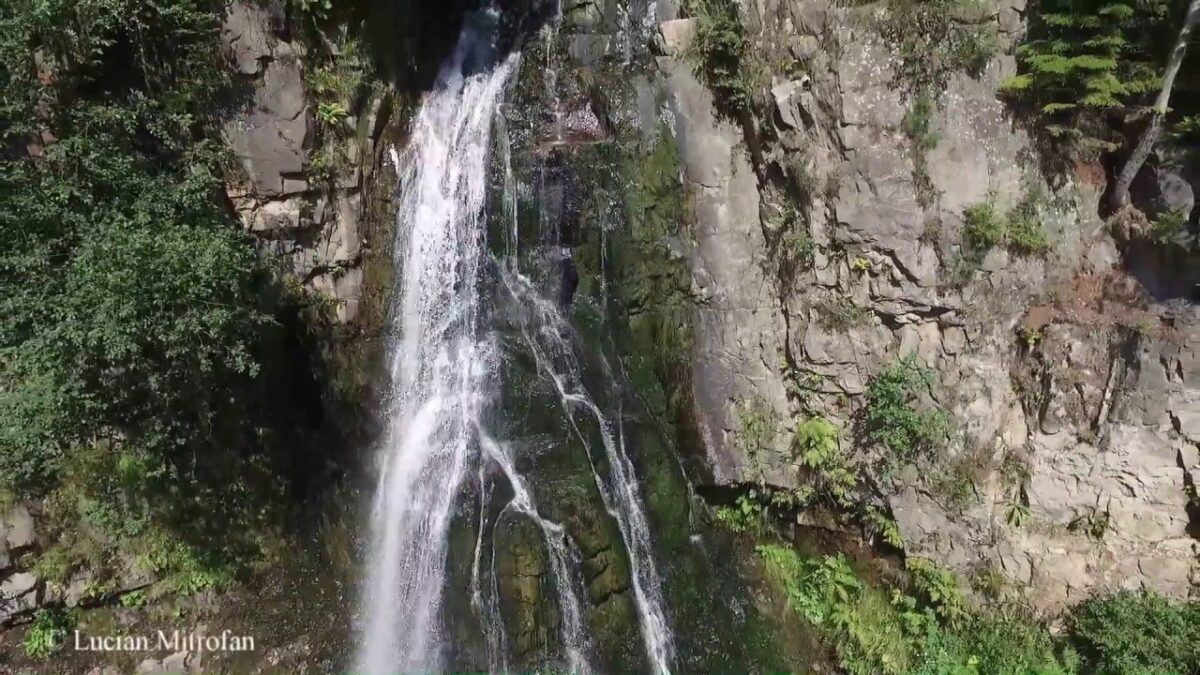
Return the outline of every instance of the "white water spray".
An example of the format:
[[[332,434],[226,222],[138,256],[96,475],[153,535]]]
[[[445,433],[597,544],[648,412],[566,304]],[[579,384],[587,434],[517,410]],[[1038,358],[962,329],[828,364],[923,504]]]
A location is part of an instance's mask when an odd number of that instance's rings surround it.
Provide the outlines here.
[[[478,453],[477,428],[496,368],[496,346],[481,336],[478,276],[486,255],[483,210],[486,191],[486,170],[494,110],[517,59],[513,55],[488,70],[472,73],[467,69],[491,57],[489,41],[468,27],[413,123],[411,139],[399,162],[402,171],[396,248],[400,279],[393,323],[398,332],[391,362],[393,397],[372,517],[372,552],[364,600],[366,615],[358,668],[369,675],[439,669],[444,645],[441,615],[448,533],[456,496]]]
[[[492,61],[491,44],[468,25],[453,56],[420,106],[405,153],[390,158],[402,173],[396,249],[399,282],[393,320],[396,333],[390,366],[393,394],[371,522],[372,550],[363,603],[365,614],[357,669],[364,675],[437,671],[444,666],[445,639],[442,612],[449,530],[462,483],[473,474],[480,480],[481,502],[470,589],[472,605],[481,620],[492,671],[508,670],[506,638],[499,615],[494,570],[495,546],[485,554],[484,517],[490,494],[482,462],[499,466],[515,493],[503,510],[530,518],[544,534],[560,615],[560,642],[567,670],[588,673],[590,644],[585,627],[576,550],[561,526],[540,517],[532,494],[516,470],[507,444],[492,438],[481,426],[485,407],[494,396],[500,345],[484,329],[486,314],[479,281],[487,258],[484,208],[494,115],[517,61],[516,54],[480,71],[471,70]],[[609,464],[608,477],[592,472],[608,512],[616,519],[629,555],[633,589],[647,651],[655,672],[668,672],[672,658],[672,642],[637,482],[622,439],[583,387],[565,319],[519,272],[503,271],[504,285],[527,306],[521,327],[542,372],[553,380],[567,415],[582,408],[599,423]],[[516,222],[515,186],[509,157],[504,155],[506,212]],[[509,232],[511,253],[516,254],[517,232]],[[575,426],[580,442],[587,446],[585,435]]]
[[[634,598],[639,615],[643,639],[654,673],[669,673],[673,657],[673,639],[666,616],[660,577],[654,560],[649,525],[646,517],[634,468],[625,450],[623,436],[614,433],[610,422],[593,400],[583,383],[572,337],[574,333],[553,302],[538,293],[530,279],[511,267],[501,272],[505,287],[523,309],[522,332],[539,368],[553,383],[569,421],[581,445],[586,448],[591,441],[575,422],[574,411],[582,407],[598,424],[609,467],[608,480],[601,476],[592,463],[593,478],[607,510],[616,521],[629,557]]]

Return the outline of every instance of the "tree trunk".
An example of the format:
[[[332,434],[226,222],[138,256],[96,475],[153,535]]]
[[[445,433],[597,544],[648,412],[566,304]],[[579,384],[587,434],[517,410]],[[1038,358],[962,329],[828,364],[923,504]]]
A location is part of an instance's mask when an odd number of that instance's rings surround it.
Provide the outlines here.
[[[1110,206],[1114,212],[1128,206],[1130,186],[1150,153],[1161,132],[1174,82],[1186,54],[1191,31],[1200,20],[1200,0],[1191,0],[1175,44],[1170,54],[1161,89],[1151,112],[1151,118],[1126,162],[1122,167],[1110,196]]]

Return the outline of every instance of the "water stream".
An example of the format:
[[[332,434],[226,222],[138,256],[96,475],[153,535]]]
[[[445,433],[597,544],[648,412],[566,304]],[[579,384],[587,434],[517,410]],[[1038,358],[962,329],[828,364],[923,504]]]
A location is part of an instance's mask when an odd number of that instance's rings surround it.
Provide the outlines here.
[[[496,348],[484,330],[478,279],[486,253],[482,209],[486,194],[486,163],[490,148],[493,113],[517,60],[513,55],[496,64],[491,41],[483,30],[469,24],[448,64],[444,66],[432,91],[426,95],[413,123],[410,142],[398,162],[401,173],[396,254],[399,281],[393,314],[396,334],[390,367],[393,392],[380,475],[371,516],[372,548],[363,602],[366,614],[359,659],[360,669],[368,673],[438,670],[443,639],[440,611],[445,578],[446,538],[458,489],[478,456],[477,430],[495,370]]]
[[[443,610],[450,531],[464,483],[476,481],[480,504],[468,593],[486,648],[489,669],[496,673],[510,669],[509,648],[496,580],[496,543],[484,535],[496,480],[506,481],[512,494],[495,519],[514,513],[535,523],[544,543],[557,614],[559,667],[577,673],[591,671],[593,645],[586,625],[579,553],[562,525],[541,516],[535,496],[519,470],[509,442],[492,436],[485,422],[497,398],[502,350],[491,324],[492,302],[483,289],[486,275],[499,274],[500,286],[518,302],[516,324],[536,361],[537,377],[549,378],[579,443],[573,450],[588,453],[589,441],[572,416],[589,414],[599,426],[608,470],[601,471],[588,454],[593,479],[609,515],[615,520],[630,563],[630,581],[647,657],[655,672],[669,672],[674,650],[637,479],[619,431],[583,385],[570,327],[556,306],[519,270],[514,187],[507,142],[494,143],[493,133],[507,134],[497,111],[519,58],[494,53],[494,15],[483,11],[468,21],[458,46],[416,114],[407,148],[394,159],[401,174],[396,249],[397,279],[390,367],[392,390],[378,483],[371,515],[371,550],[362,603],[364,615],[357,669],[368,674],[438,670],[446,667],[447,635]],[[488,167],[493,146],[498,144],[505,181],[501,217],[515,221],[504,231],[509,255],[494,265],[487,248]]]

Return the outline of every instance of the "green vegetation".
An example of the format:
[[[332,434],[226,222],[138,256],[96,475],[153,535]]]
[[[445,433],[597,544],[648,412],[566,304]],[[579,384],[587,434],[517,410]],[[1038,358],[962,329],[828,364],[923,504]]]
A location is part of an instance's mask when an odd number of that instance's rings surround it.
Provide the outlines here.
[[[146,591],[138,589],[124,594],[120,596],[119,600],[120,606],[128,608],[139,608],[145,605],[147,601]]]
[[[860,327],[866,324],[871,315],[870,310],[857,305],[848,298],[838,298],[821,302],[815,307],[818,317],[818,323],[825,329],[842,332]]]
[[[737,497],[733,506],[721,506],[716,509],[715,515],[718,520],[734,532],[740,533],[751,532],[758,533],[766,526],[767,507],[756,490],[751,489],[748,493]]]
[[[220,199],[229,162],[218,136],[228,112],[244,103],[222,59],[218,33],[224,4],[214,1],[74,0],[62,2],[11,0],[0,8],[0,314],[0,484],[11,493],[46,497],[49,527],[68,530],[84,520],[107,545],[139,554],[166,540],[188,564],[160,561],[159,569],[186,569],[223,578],[261,555],[259,536],[278,513],[293,458],[304,451],[295,369],[301,365],[305,301],[298,289],[279,283]],[[42,564],[61,568],[93,561],[83,534]]]
[[[915,354],[910,354],[893,362],[869,380],[862,420],[863,430],[868,441],[885,447],[890,453],[885,462],[894,467],[896,462],[912,463],[922,458],[927,458],[944,444],[949,434],[949,420],[947,414],[931,400],[933,374],[918,362]]]
[[[1187,212],[1182,209],[1163,213],[1151,222],[1149,237],[1153,240],[1160,243],[1183,240],[1187,240]]]
[[[594,193],[597,227],[612,201],[623,206],[624,226],[619,229],[620,236],[607,238],[609,268],[615,276],[613,287],[620,313],[612,318],[616,326],[628,326],[628,338],[620,337],[630,371],[643,395],[655,399],[652,408],[665,428],[673,428],[686,413],[689,388],[678,384],[690,378],[691,318],[695,305],[689,269],[681,252],[691,238],[692,216],[689,195],[680,170],[678,142],[664,124],[653,146],[610,158],[615,170],[595,172],[595,181],[609,186]],[[598,157],[594,164],[601,167],[604,157]],[[601,269],[599,257],[592,264]],[[609,185],[615,174],[619,181]],[[597,147],[596,153],[609,152]]]
[[[734,0],[689,0],[685,5],[686,10],[698,23],[696,34],[689,51],[699,77],[705,82],[712,93],[719,112],[735,120],[739,115],[750,111],[753,100],[753,89],[746,68],[748,43],[739,14],[739,4]]]
[[[993,199],[969,206],[963,212],[962,250],[964,260],[973,267],[978,265],[992,248],[1003,246],[1015,254],[1022,256],[1045,256],[1052,248],[1047,234],[1041,223],[1039,212],[1040,198],[1034,191],[1027,194],[1003,217],[998,213]]]
[[[882,37],[897,54],[893,86],[904,94],[909,107],[901,124],[901,131],[909,138],[915,194],[919,205],[926,210],[932,208],[940,195],[929,172],[927,154],[938,145],[940,139],[933,122],[941,95],[947,88],[949,78],[956,73],[964,73],[977,78],[998,50],[997,35],[985,0],[889,0],[886,12],[878,15],[878,28]]]
[[[783,588],[795,612],[820,630],[836,655],[839,667],[850,674],[913,673],[932,675],[971,675],[1064,674],[1076,672],[1074,653],[1057,645],[1047,629],[1032,618],[1017,613],[969,612],[952,573],[924,561],[909,561],[907,585],[883,589],[865,580],[843,555],[809,558],[792,549],[776,545],[759,546],[759,554]]]
[[[877,537],[888,545],[898,550],[903,550],[904,544],[904,539],[897,523],[880,509],[876,507],[869,507],[865,510],[863,519],[868,531],[872,536]]]
[[[903,575],[880,575],[891,582],[874,582],[844,555],[808,556],[786,546],[765,543],[756,548],[772,576],[776,579],[796,614],[818,629],[835,654],[840,668],[850,674],[905,673],[925,675],[1069,675],[1091,673],[1102,675],[1150,674],[1195,675],[1200,669],[1200,602],[1171,601],[1150,591],[1121,591],[1111,596],[1087,600],[1067,613],[1065,631],[1056,637],[1039,621],[1012,605],[973,606],[962,594],[955,574],[924,559],[909,558]],[[981,582],[993,589],[991,597],[997,597],[1003,581],[994,579]]]
[[[737,431],[734,437],[734,444],[740,454],[756,462],[760,461],[774,451],[774,445],[781,422],[779,416],[766,400],[757,397],[738,402],[736,407]]]
[[[955,575],[950,571],[940,567],[928,560],[917,558],[909,558],[905,565],[913,591],[923,604],[931,609],[941,622],[951,627],[960,627],[966,617],[966,608]]]
[[[762,545],[757,548],[768,569],[781,584],[793,610],[811,624],[819,628],[836,654],[839,666],[852,675],[910,672],[915,666],[918,654],[914,647],[914,639],[924,632],[925,616],[911,608],[901,606],[883,590],[875,587],[862,580],[843,555],[808,558],[789,548],[775,545]]]
[[[349,114],[362,94],[371,69],[360,42],[353,37],[343,34],[332,50],[311,56],[306,77],[306,86],[316,106],[317,138],[308,166],[309,178],[315,183],[328,184],[334,180],[338,170],[346,167],[349,161],[345,153],[345,140],[351,133],[348,123]]]
[[[67,635],[74,627],[77,621],[77,614],[74,610],[58,609],[40,609],[35,614],[33,622],[28,631],[23,643],[24,651],[29,658],[36,660],[42,660],[46,659],[63,645]]]
[[[917,675],[1068,675],[1078,672],[1075,655],[1068,649],[1059,648],[1050,632],[1036,620],[1018,613],[997,613],[993,612],[971,617],[957,630],[933,629],[922,645],[923,656],[921,665],[912,672]]]
[[[782,289],[794,289],[799,274],[812,268],[818,248],[797,208],[788,198],[784,197],[780,206],[781,216],[777,234],[768,238],[768,257],[774,265],[773,271]]]
[[[1101,675],[1114,675],[1130,673],[1166,673],[1190,675],[1200,672],[1200,602],[1177,602],[1148,591],[1121,591],[1109,597],[1089,599],[1074,609],[1068,617],[1068,641],[1079,654],[1085,667],[1082,671]]]
[[[797,426],[792,446],[793,453],[802,466],[809,470],[814,478],[816,494],[826,497],[842,508],[850,509],[855,506],[854,491],[858,483],[857,475],[849,465],[846,455],[842,452],[837,428],[827,420],[817,415],[806,420]]]
[[[939,194],[928,171],[927,153],[933,150],[940,141],[940,136],[934,128],[933,120],[936,109],[934,98],[923,91],[914,97],[902,121],[901,128],[910,141],[910,151],[913,164],[913,177],[917,201],[925,209],[931,208],[938,198]]]
[[[1005,508],[1005,519],[1008,524],[1014,528],[1019,529],[1027,525],[1031,518],[1031,513],[1029,507],[1020,501],[1010,501]]]
[[[1017,50],[1021,73],[1003,82],[1002,88],[1017,100],[1035,108],[1048,118],[1050,134],[1112,150],[1119,145],[1101,115],[1107,111],[1121,110],[1136,103],[1142,95],[1156,90],[1160,84],[1159,66],[1169,41],[1166,30],[1171,6],[1170,0],[1045,0],[1031,20],[1030,39]]]
[[[898,52],[899,60],[896,66],[896,84],[899,89],[915,94],[945,91],[948,78],[959,71],[977,78],[998,50],[997,35],[986,3],[982,0],[889,0],[887,14],[883,15],[880,25],[881,34]]]

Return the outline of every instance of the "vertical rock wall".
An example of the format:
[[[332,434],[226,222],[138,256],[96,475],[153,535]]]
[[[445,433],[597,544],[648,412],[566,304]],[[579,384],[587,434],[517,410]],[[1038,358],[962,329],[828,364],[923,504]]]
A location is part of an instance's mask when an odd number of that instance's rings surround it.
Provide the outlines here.
[[[341,146],[334,155],[346,159],[329,182],[313,180],[312,154],[316,136],[315,108],[305,83],[307,45],[289,33],[280,3],[239,2],[230,2],[222,31],[223,40],[248,95],[241,110],[226,124],[225,137],[240,170],[229,182],[228,195],[245,228],[262,242],[263,250],[281,259],[287,271],[295,275],[306,288],[332,299],[339,321],[352,322],[358,315],[363,292],[365,252],[376,242],[369,241],[369,189],[376,167],[383,166],[379,143],[391,111],[389,94],[374,94],[358,102],[344,122],[355,132],[335,141]],[[391,234],[387,222],[381,235],[381,246]]]
[[[874,478],[904,537],[906,554],[931,558],[967,574],[997,569],[1041,607],[1056,608],[1099,590],[1145,584],[1177,596],[1193,592],[1199,569],[1194,485],[1197,471],[1197,353],[1200,325],[1195,306],[1152,297],[1122,269],[1120,250],[1095,212],[1100,187],[1090,166],[1048,184],[1036,146],[995,94],[1000,80],[1016,70],[1011,53],[1022,28],[1022,3],[1000,2],[960,20],[995,30],[1002,53],[977,73],[951,72],[937,94],[931,122],[938,139],[918,169],[906,120],[915,100],[897,73],[904,59],[881,26],[889,10],[881,4],[850,8],[816,0],[747,0],[741,7],[755,65],[768,71],[773,106],[754,132],[719,117],[687,51],[698,20],[662,15],[657,40],[697,219],[691,269],[698,297],[694,321],[693,397],[711,480],[718,484],[761,483],[791,489],[804,477],[788,446],[791,421],[822,414],[843,429],[843,445],[867,461],[854,427],[869,379],[893,358],[913,352],[935,375],[934,397],[952,415],[952,441],[930,465]],[[1042,258],[995,247],[967,274],[962,273],[964,210],[990,200],[1001,214],[1031,196],[1052,249]],[[812,244],[809,264],[781,267],[776,243],[798,223]],[[779,422],[766,447],[750,452],[739,437],[748,408]],[[1018,479],[1005,471],[1022,466]]]

